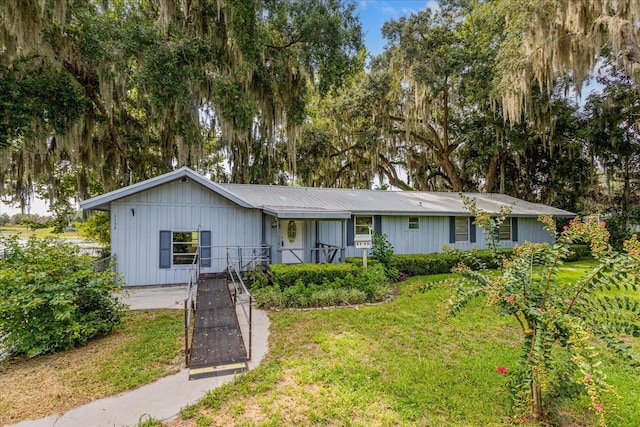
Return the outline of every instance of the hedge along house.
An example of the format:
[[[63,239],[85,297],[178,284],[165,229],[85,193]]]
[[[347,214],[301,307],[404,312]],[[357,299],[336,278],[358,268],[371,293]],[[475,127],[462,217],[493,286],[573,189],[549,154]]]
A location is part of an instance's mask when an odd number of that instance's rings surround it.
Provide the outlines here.
[[[360,190],[215,183],[188,168],[184,168],[92,198],[81,203],[84,210],[102,210],[111,212],[111,250],[117,261],[117,271],[124,275],[126,283],[131,286],[184,283],[188,281],[189,268],[198,252],[201,273],[225,272],[229,261],[249,260],[253,257],[264,257],[271,263],[334,263],[344,261],[345,256],[362,256],[362,250],[355,247],[354,242],[371,231],[387,235],[397,254],[409,254],[438,252],[446,245],[465,250],[487,248],[483,233],[474,224],[459,195],[454,193]],[[551,242],[552,238],[537,220],[538,215],[573,216],[570,212],[497,194],[466,194],[476,199],[478,208],[489,213],[499,213],[501,206],[512,205],[511,215],[499,230],[503,247],[511,247],[518,242]]]

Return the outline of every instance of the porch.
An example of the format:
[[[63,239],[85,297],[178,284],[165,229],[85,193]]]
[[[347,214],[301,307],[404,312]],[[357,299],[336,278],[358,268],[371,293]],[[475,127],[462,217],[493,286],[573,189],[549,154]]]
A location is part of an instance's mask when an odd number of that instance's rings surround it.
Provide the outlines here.
[[[264,209],[264,216],[265,225],[270,225],[264,235],[264,240],[272,245],[272,264],[321,263],[341,263],[345,261],[347,242],[347,226],[351,216],[351,212],[333,212],[298,209],[294,210],[286,210],[282,209],[272,210]]]

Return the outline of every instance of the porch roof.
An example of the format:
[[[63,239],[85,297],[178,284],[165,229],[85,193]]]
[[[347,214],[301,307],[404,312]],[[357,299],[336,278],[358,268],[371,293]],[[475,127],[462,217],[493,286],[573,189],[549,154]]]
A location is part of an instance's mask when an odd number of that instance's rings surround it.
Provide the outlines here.
[[[325,219],[330,220],[347,219],[351,217],[351,211],[338,211],[299,207],[294,208],[292,207],[284,207],[264,206],[263,211],[268,214],[280,219]]]

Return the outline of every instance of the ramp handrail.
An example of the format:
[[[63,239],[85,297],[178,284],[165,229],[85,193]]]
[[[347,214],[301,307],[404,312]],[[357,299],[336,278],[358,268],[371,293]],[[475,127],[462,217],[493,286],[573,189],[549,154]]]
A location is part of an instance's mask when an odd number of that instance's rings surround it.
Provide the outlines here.
[[[242,274],[236,268],[234,264],[228,264],[228,277],[232,284],[232,299],[237,308],[239,304],[248,325],[247,352],[248,359],[251,360],[252,354],[252,307],[253,303],[252,296],[246,286],[242,277]],[[245,303],[248,303],[248,310],[245,306]]]
[[[188,331],[191,324],[192,314],[196,308],[196,300],[194,297],[194,289],[197,285],[197,283],[200,273],[200,261],[199,263],[200,246],[198,245],[188,272],[189,278],[187,286],[187,297],[184,302],[185,308],[184,338],[185,342],[185,362],[187,367],[189,366],[190,354],[189,340]]]

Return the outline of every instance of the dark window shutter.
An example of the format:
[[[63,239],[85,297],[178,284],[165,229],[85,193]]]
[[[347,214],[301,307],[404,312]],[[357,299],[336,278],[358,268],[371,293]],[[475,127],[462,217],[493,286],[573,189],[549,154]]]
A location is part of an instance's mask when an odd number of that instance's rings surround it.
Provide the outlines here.
[[[476,230],[475,217],[471,217],[470,220],[469,231],[470,229],[470,242],[472,243],[476,243]]]
[[[211,267],[211,231],[200,231],[200,267]]]
[[[352,217],[348,219],[347,220],[346,228],[347,234],[347,246],[354,246],[354,218]]]
[[[455,216],[450,216],[449,219],[449,234],[450,234],[449,238],[449,242],[451,243],[455,243],[456,233],[456,223]]]
[[[512,241],[518,241],[518,218],[516,217],[512,217],[511,220]]]
[[[171,231],[162,230],[160,231],[159,264],[159,268],[171,268]]]
[[[382,233],[382,225],[381,216],[374,216],[374,232],[377,234],[381,235]]]

